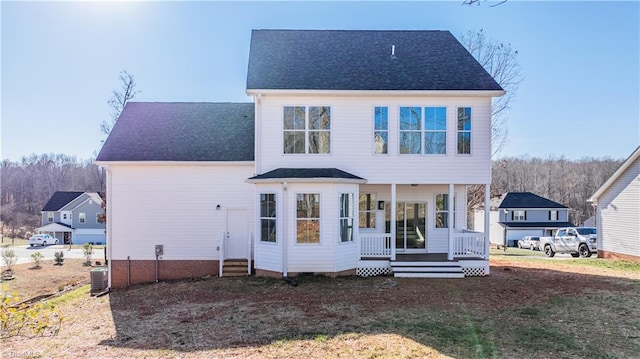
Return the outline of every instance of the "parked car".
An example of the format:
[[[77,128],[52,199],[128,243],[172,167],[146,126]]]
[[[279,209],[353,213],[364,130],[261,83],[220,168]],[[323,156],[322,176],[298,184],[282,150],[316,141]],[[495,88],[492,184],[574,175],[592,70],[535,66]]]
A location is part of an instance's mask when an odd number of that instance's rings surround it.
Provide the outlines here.
[[[50,235],[48,234],[36,234],[38,235],[31,236],[28,240],[28,242],[30,246],[39,245],[44,246],[50,244],[58,244],[58,240]]]
[[[521,248],[535,250],[540,250],[540,237],[536,236],[526,236],[517,242],[518,248]]]

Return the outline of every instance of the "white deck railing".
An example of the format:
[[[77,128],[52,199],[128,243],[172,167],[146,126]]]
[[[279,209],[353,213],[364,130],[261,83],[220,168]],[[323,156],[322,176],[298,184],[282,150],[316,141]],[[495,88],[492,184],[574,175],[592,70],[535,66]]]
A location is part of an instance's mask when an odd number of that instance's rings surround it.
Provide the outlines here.
[[[452,240],[450,242],[450,251],[453,255],[454,258],[479,258],[488,259],[488,243],[485,239],[484,233],[469,231],[465,231],[462,233],[454,233]]]
[[[361,234],[359,238],[360,242],[360,257],[370,257],[391,258],[395,251],[395,245],[392,245],[392,241],[391,234],[381,233],[373,233],[369,234]]]
[[[463,232],[454,233],[449,243],[449,253],[452,253],[452,258],[477,258],[488,259],[488,242],[485,237],[484,233],[476,232],[466,230]],[[390,258],[394,261],[396,254],[395,242],[393,243],[391,234],[385,233],[368,233],[359,235],[360,258]]]

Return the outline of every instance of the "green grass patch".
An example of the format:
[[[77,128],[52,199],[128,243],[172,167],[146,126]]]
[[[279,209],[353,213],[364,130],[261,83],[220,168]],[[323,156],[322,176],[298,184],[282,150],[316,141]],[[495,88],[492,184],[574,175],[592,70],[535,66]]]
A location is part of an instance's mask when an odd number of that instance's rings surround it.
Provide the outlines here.
[[[562,330],[552,326],[547,325],[545,326],[522,327],[515,331],[516,342],[524,348],[530,351],[542,351],[542,350],[559,353],[575,350],[577,347],[576,343],[572,336],[571,336]]]
[[[76,289],[72,290],[67,293],[61,295],[50,300],[49,303],[54,304],[52,305],[58,306],[83,297],[89,296],[90,284],[88,284],[83,286]]]

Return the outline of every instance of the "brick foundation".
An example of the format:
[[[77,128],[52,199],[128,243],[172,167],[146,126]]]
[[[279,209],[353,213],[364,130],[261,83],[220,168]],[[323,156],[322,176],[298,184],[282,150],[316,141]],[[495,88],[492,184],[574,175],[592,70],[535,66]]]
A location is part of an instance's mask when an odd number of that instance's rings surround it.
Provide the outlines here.
[[[607,251],[599,250],[598,251],[598,258],[614,259],[618,259],[636,262],[640,262],[640,256],[636,256]]]
[[[205,277],[206,276],[217,276],[219,273],[219,261],[215,260],[160,260],[158,263],[158,277],[159,281],[182,279]],[[155,260],[130,260],[130,277],[128,281],[128,260],[111,260],[111,272],[112,288],[124,288],[128,285],[155,282]]]

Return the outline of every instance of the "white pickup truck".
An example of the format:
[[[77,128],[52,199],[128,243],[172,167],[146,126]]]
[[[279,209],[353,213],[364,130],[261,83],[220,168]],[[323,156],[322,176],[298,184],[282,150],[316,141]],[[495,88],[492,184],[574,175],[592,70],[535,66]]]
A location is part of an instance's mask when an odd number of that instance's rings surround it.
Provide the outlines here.
[[[569,227],[565,228],[559,228],[555,236],[551,237],[540,237],[540,248],[544,251],[547,256],[552,257],[557,253],[569,253],[574,257],[590,257],[593,253],[597,252],[596,237],[596,228],[590,227]]]

